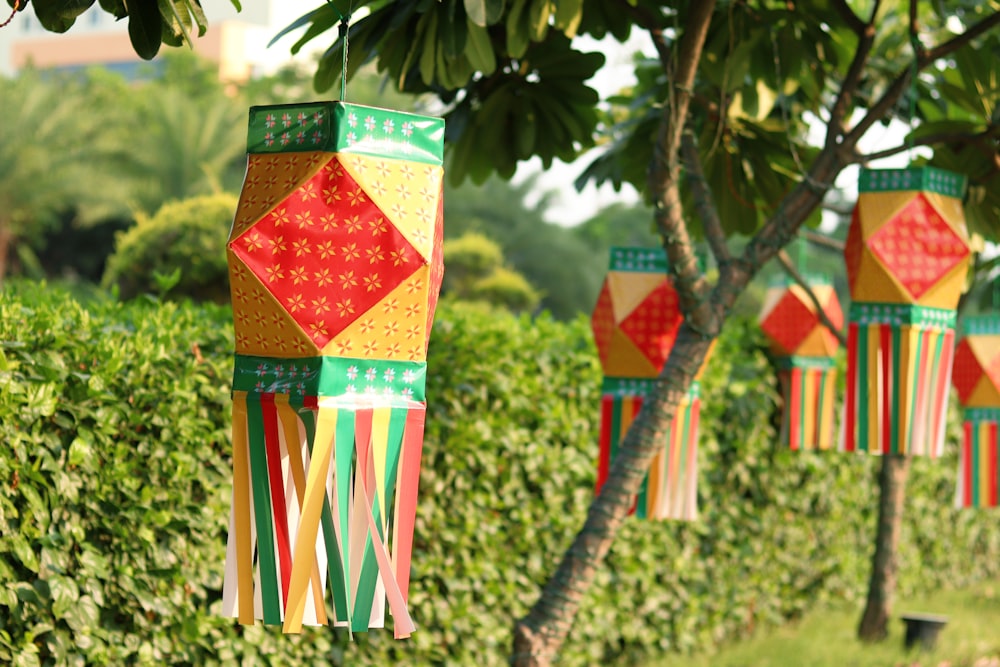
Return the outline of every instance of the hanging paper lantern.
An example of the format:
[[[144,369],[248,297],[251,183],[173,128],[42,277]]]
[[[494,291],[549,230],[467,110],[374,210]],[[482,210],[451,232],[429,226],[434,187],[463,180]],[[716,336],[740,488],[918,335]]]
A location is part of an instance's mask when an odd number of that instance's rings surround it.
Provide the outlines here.
[[[324,601],[329,584],[336,623],[356,632],[382,626],[386,599],[393,614],[396,637],[406,637],[414,629],[406,605],[425,410],[426,348],[442,275],[442,174],[443,120],[337,102],[251,107],[246,176],[228,246],[236,345],[233,391],[234,488],[223,597],[223,612],[245,623],[283,624],[284,632],[300,632],[301,625],[327,622]]]
[[[961,200],[965,187],[964,177],[930,167],[897,170],[861,170],[858,199],[846,241],[845,258],[853,302],[850,309],[847,382],[843,448],[850,451],[938,456],[943,448],[947,391],[953,356],[955,310],[966,276],[969,250]]]
[[[772,357],[776,366],[784,400],[781,441],[792,449],[828,449],[832,445],[836,378],[835,355],[840,345],[837,336],[821,321],[819,313],[804,288],[799,285],[784,282],[768,290],[759,320],[762,329],[770,343]],[[818,276],[811,276],[806,279],[831,324],[838,329],[843,326],[843,315],[836,292],[829,280]]]
[[[605,378],[603,382],[597,484],[598,493],[604,484],[620,443],[649,393],[672,348],[683,317],[676,292],[668,277],[665,253],[660,249],[632,248],[612,248],[610,270],[600,292],[592,318],[592,327]],[[662,449],[657,452],[638,496],[635,512],[641,518],[694,520],[697,516],[697,441],[700,404],[697,377],[677,408],[671,428]]]
[[[1000,315],[986,315],[966,318],[963,322],[964,336],[957,346],[952,380],[964,412],[964,436],[960,452],[956,503],[957,507],[997,507],[998,503],[998,487],[1000,480],[998,426],[1000,422]]]

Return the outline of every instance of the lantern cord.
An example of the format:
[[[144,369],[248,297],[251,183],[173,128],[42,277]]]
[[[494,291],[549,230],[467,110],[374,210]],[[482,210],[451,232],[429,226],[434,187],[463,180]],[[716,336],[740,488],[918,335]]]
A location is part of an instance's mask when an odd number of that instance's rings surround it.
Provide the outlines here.
[[[910,130],[907,136],[907,148],[909,156],[909,160],[912,164],[913,159],[914,137],[913,139],[914,126],[914,122],[916,115],[916,110],[918,70],[918,59],[921,49],[921,45],[918,37],[916,33],[916,26],[911,26],[910,37],[910,41],[913,53],[910,76],[909,113],[908,121]]]
[[[7,27],[5,26],[9,25],[16,15],[20,8],[21,4],[21,0],[15,0],[12,10],[11,15],[2,23],[0,23],[0,28]]]
[[[342,41],[342,59],[341,82],[340,95],[341,101],[346,101],[346,90],[347,78],[346,73],[348,64],[349,50],[349,25],[353,8],[353,0],[349,4],[347,15],[341,13],[332,0],[327,0],[328,3],[340,17],[338,28],[339,37]]]

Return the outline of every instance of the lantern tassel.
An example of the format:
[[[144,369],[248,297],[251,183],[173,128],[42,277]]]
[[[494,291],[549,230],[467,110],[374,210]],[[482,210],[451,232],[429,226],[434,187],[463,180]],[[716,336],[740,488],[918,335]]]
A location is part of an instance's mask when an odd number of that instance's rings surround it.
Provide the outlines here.
[[[963,438],[959,459],[959,470],[955,504],[959,508],[978,508],[998,506],[998,486],[1000,486],[1000,470],[997,465],[1000,454],[1000,438],[998,438],[998,422],[1000,422],[1000,409],[974,408],[965,410],[965,418],[963,426]]]
[[[662,446],[655,454],[647,474],[642,483],[631,512],[640,518],[659,520],[697,520],[697,447],[700,412],[699,383],[694,382],[677,407],[673,421]],[[642,406],[648,383],[637,380],[624,381],[609,377],[605,382],[605,392],[602,398],[602,405],[597,487],[598,494],[606,481],[610,467],[617,455],[618,447]],[[641,393],[621,394],[622,382]]]
[[[836,371],[833,358],[819,357],[783,357],[776,360],[778,375],[784,398],[781,441],[787,442],[791,450],[825,450],[831,448],[834,425],[834,407]]]
[[[878,454],[921,455],[936,457],[943,451],[948,386],[953,358],[954,310],[894,304],[852,304],[848,340],[848,382],[845,409],[845,431],[842,446],[846,451],[865,451]]]

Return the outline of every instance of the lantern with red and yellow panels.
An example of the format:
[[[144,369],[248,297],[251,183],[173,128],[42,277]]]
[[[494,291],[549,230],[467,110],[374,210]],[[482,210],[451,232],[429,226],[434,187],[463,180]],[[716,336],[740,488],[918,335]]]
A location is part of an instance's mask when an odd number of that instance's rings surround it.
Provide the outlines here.
[[[614,247],[611,251],[610,270],[601,289],[592,318],[592,328],[605,377],[602,390],[597,491],[604,485],[619,445],[639,411],[645,396],[651,393],[657,377],[671,351],[683,317],[676,292],[667,274],[667,259],[662,249]],[[697,447],[700,406],[698,378],[678,405],[667,439],[655,456],[636,500],[635,514],[641,518],[693,520],[697,518]]]
[[[236,346],[233,397],[234,486],[223,597],[223,613],[249,625],[260,619],[295,634],[303,624],[327,623],[325,598],[332,596],[333,623],[357,632],[383,626],[385,602],[392,612],[396,637],[406,637],[415,628],[406,607],[425,409],[426,348],[442,275],[442,119],[336,102],[250,108],[247,170],[228,246]]]
[[[793,449],[828,449],[833,445],[836,372],[835,356],[840,344],[837,337],[822,321],[813,301],[802,286],[785,281],[769,288],[759,320],[761,328],[769,341],[772,358],[777,368],[784,401],[781,441]],[[819,276],[808,276],[806,282],[832,325],[838,329],[843,326],[843,315],[835,289],[829,280]]]
[[[948,385],[953,361],[955,310],[965,280],[970,253],[961,200],[965,187],[964,177],[930,167],[890,170],[861,170],[858,197],[845,247],[845,257],[852,298],[848,336],[847,390],[842,439],[846,451],[938,456],[943,448]]]
[[[962,326],[964,335],[956,349],[952,380],[964,412],[963,439],[960,451],[956,503],[957,507],[995,507],[1000,503],[998,499],[1000,444],[998,429],[1000,422],[1000,315],[983,315],[963,318]]]

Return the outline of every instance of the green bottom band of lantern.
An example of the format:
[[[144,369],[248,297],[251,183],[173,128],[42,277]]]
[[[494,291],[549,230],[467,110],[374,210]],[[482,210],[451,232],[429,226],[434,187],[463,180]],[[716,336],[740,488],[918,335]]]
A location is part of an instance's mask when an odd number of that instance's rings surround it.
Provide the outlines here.
[[[695,520],[697,516],[697,450],[700,407],[700,392],[698,383],[694,382],[677,407],[674,418],[662,447],[655,454],[637,497],[634,512],[639,518],[658,519]],[[653,381],[611,378],[607,378],[603,388],[597,482],[597,492],[603,487],[621,442],[642,406],[644,398],[649,392]]]
[[[981,508],[998,506],[998,487],[1000,487],[1000,467],[997,462],[1000,457],[1000,438],[998,438],[998,424],[1000,424],[1000,408],[972,408],[964,410],[963,439],[959,455],[958,475],[955,503],[958,508]]]
[[[775,362],[782,391],[783,403],[781,442],[793,450],[826,450],[832,447],[834,434],[836,368],[834,358],[793,356],[776,358]]]
[[[841,437],[841,450],[885,454],[940,456],[943,449],[949,384],[954,353],[955,310],[906,305],[857,303],[851,305],[848,344],[847,388]]]
[[[223,614],[250,625],[260,618],[265,624],[282,625],[284,632],[298,633],[303,625],[335,624],[356,632],[384,626],[386,601],[393,616],[395,637],[407,637],[415,629],[407,607],[413,536],[426,404],[407,397],[423,391],[422,378],[414,392],[390,397],[388,387],[377,393],[355,393],[348,396],[326,396],[233,390],[233,494],[223,594]],[[332,596],[333,619],[326,618],[326,594]]]

